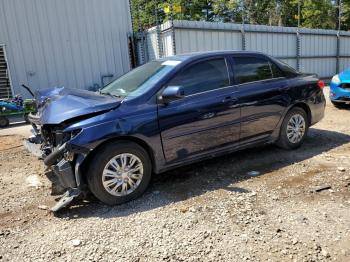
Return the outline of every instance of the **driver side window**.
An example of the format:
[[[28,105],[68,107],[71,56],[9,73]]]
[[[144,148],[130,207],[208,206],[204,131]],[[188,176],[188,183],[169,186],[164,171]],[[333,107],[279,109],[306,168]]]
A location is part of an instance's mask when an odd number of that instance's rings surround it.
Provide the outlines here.
[[[226,62],[224,58],[218,58],[209,60],[199,62],[184,69],[169,82],[167,86],[181,86],[184,88],[185,96],[187,96],[198,93],[214,90],[223,87],[229,86],[230,84],[229,76],[227,67]]]

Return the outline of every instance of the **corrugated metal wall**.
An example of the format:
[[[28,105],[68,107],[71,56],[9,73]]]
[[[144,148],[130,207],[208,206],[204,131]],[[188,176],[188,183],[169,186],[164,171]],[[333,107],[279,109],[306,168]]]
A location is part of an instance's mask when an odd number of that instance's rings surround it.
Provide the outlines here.
[[[172,25],[169,21],[159,26],[162,32],[161,37],[163,44],[164,55],[173,55],[172,40],[172,32],[174,32],[175,38],[175,49],[177,54],[200,51],[221,50],[243,50],[260,51],[276,57],[284,61],[300,71],[316,73],[322,77],[329,77],[335,74],[337,69],[342,70],[350,66],[350,32],[340,31],[338,37],[338,32],[334,30],[328,30],[297,28],[280,27],[259,25],[247,25],[228,23],[219,23],[188,21],[174,21]],[[151,28],[148,32],[148,46],[152,55],[148,58],[153,59],[161,57],[158,51],[152,48],[156,48],[157,35],[155,28]]]
[[[101,76],[111,74],[118,76],[130,70],[130,64],[128,48],[128,34],[132,33],[131,19],[128,0],[0,0],[0,44],[5,44],[14,93],[26,93],[18,87],[23,83],[37,89],[58,86],[87,89],[95,85],[101,85]]]

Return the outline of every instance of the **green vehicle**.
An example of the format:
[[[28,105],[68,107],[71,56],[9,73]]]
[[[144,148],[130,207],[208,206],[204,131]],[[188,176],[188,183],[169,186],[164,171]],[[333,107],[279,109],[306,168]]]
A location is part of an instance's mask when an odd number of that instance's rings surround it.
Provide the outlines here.
[[[34,99],[27,99],[23,100],[20,96],[16,95],[13,99],[4,100],[0,100],[0,128],[3,128],[9,126],[10,122],[10,120],[15,119],[20,119],[24,120],[28,123],[28,117],[29,113],[34,113],[36,110],[36,104]]]

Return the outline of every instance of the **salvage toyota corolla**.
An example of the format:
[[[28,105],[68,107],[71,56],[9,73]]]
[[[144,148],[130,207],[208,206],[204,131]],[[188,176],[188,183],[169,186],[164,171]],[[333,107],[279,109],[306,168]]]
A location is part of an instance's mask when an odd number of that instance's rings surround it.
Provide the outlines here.
[[[321,120],[324,116],[325,102],[323,91],[324,83],[314,75],[301,74],[278,60],[260,53],[227,51],[189,54],[170,57],[150,62],[131,71],[108,85],[96,93],[77,89],[60,88],[43,90],[36,93],[37,113],[28,117],[33,124],[35,136],[28,140],[27,147],[33,150],[33,143],[40,145],[40,152],[46,165],[51,168],[67,191],[52,210],[57,210],[66,205],[86,187],[100,200],[109,205],[120,204],[140,196],[146,189],[150,181],[152,173],[159,173],[169,169],[240,149],[262,144],[275,143],[283,148],[292,149],[299,147],[304,140],[310,126]]]

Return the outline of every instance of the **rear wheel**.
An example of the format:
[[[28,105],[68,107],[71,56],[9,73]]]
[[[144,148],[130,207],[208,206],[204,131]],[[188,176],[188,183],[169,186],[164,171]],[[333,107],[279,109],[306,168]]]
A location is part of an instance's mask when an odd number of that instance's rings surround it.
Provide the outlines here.
[[[308,132],[309,124],[308,118],[306,113],[302,108],[296,107],[290,110],[287,114],[284,119],[281,127],[279,140],[277,141],[277,145],[283,148],[288,149],[294,149],[300,147],[304,140]]]
[[[100,149],[92,160],[88,172],[87,182],[92,193],[101,201],[109,205],[115,205],[124,203],[134,199],[141,195],[146,190],[151,178],[152,168],[149,156],[145,149],[138,145],[131,142],[119,141],[107,145]]]
[[[9,119],[7,117],[1,116],[0,117],[0,128],[3,128],[9,126]]]

